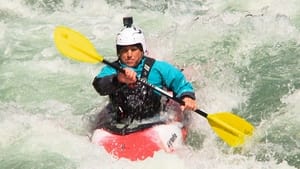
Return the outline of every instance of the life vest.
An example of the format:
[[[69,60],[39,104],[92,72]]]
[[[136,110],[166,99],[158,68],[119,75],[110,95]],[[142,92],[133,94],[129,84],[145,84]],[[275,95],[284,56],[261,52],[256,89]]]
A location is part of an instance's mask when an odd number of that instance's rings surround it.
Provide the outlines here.
[[[140,120],[152,117],[159,113],[161,109],[161,96],[154,91],[151,87],[145,85],[138,81],[133,85],[124,85],[115,91],[114,93],[110,95],[110,99],[112,106],[112,110],[114,118],[118,123],[129,123],[135,120]],[[143,68],[142,73],[140,78],[143,78],[147,79],[152,66],[155,61],[153,58],[146,57]],[[120,65],[118,61],[114,62],[114,64],[119,64]]]

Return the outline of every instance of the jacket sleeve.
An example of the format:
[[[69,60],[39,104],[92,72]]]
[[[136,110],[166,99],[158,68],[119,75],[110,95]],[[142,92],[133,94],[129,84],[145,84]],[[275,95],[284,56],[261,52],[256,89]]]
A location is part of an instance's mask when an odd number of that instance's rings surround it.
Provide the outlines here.
[[[181,70],[166,62],[162,62],[162,61],[156,65],[159,70],[163,80],[163,82],[168,89],[172,91],[175,97],[180,98],[189,97],[193,99],[196,99],[194,90],[192,84],[189,82],[181,71]]]
[[[117,79],[117,73],[113,68],[109,67],[105,66],[94,79],[92,84],[96,91],[101,95],[109,95],[115,91],[123,85],[124,84],[119,83]]]
[[[111,75],[109,76],[108,76],[100,78],[96,76],[93,81],[93,85],[96,91],[101,95],[108,95],[115,91],[116,89],[120,87],[120,85],[117,80],[117,75]]]

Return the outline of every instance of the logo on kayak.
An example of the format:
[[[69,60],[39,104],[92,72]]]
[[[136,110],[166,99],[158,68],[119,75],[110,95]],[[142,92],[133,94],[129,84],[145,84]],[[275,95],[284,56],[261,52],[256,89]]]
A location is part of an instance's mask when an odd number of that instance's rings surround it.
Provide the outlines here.
[[[168,148],[169,148],[173,147],[173,143],[174,143],[178,136],[175,134],[177,133],[173,133],[171,137],[168,141],[167,144]]]

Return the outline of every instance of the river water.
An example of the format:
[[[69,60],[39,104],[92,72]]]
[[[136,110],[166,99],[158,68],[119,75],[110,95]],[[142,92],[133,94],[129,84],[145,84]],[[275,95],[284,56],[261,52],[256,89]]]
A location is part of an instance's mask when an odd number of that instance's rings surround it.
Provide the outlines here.
[[[144,0],[14,0],[9,1],[0,0],[0,158],[0,169],[140,169],[167,168],[192,169],[253,169],[289,169],[300,168],[300,42],[300,1],[266,0],[257,1],[189,0],[165,0],[149,2]],[[91,84],[94,77],[103,65],[80,63],[61,56],[55,48],[53,40],[53,31],[56,26],[63,25],[76,29],[88,37],[105,59],[112,61],[116,59],[115,50],[115,36],[122,26],[123,16],[133,16],[135,24],[144,30],[150,56],[169,61],[182,69],[195,86],[199,108],[209,113],[228,111],[235,113],[253,124],[256,129],[254,134],[242,148],[232,149],[217,138],[204,118],[192,113],[190,133],[186,147],[173,154],[159,152],[152,158],[137,162],[131,162],[125,159],[116,159],[110,156],[100,147],[93,145],[89,142],[90,127],[97,113],[107,102],[107,98],[101,97],[96,93]]]

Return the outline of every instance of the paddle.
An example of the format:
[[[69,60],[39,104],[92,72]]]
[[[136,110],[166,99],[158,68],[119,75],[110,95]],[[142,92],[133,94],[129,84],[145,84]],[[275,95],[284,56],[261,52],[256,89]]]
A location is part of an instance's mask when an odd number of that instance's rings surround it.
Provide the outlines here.
[[[119,71],[124,72],[124,70],[108,61],[104,59],[104,57],[98,54],[92,43],[83,35],[78,32],[71,29],[67,27],[61,26],[57,26],[54,32],[54,39],[57,49],[65,56],[75,60],[84,62],[93,63],[97,63],[101,62],[106,64],[118,70]],[[213,114],[208,114],[198,109],[194,111],[207,119],[210,125],[217,135],[223,140],[231,146],[234,147],[242,145],[245,141],[246,138],[252,135],[254,128],[250,123],[240,117],[229,112],[224,112]],[[145,80],[138,78],[138,82],[139,81],[148,86],[152,88],[163,95],[176,101],[181,104],[184,104],[184,102],[178,98],[174,97],[166,91],[160,88],[150,84]]]

